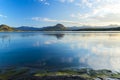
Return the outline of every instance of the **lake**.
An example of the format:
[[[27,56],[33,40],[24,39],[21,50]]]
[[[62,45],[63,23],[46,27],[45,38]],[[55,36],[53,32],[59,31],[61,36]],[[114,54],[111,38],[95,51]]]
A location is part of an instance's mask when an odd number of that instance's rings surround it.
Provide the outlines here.
[[[58,69],[73,68],[77,69],[84,68],[101,69],[108,69],[114,71],[120,71],[120,33],[108,33],[110,32],[103,33],[91,32],[93,33],[85,32],[1,32],[0,35],[0,68],[11,67],[11,66],[16,67],[27,67],[39,69],[47,69],[51,70]]]

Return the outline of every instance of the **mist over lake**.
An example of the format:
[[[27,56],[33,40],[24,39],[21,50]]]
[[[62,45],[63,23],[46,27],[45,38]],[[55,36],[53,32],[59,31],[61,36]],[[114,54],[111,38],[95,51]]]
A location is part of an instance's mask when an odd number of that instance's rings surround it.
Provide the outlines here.
[[[71,32],[9,32],[11,33],[6,32],[2,32],[1,34],[0,32],[0,68],[11,67],[11,66],[16,67],[27,67],[39,69],[46,69],[51,70],[60,69],[73,68],[77,69],[84,68],[91,68],[96,70],[103,69],[108,69],[114,71],[120,71],[120,54],[119,50],[120,46],[120,33],[93,33],[83,33],[75,32],[77,33]]]

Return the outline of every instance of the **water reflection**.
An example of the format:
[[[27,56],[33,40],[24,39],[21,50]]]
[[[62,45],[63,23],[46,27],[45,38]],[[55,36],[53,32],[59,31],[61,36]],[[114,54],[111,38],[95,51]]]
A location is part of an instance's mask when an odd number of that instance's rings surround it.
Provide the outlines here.
[[[14,33],[6,34],[8,33],[0,34],[1,43],[0,41],[0,50],[1,48],[0,57],[0,66],[13,65],[26,66],[30,67],[45,68],[53,69],[60,68],[77,68],[86,67],[96,69],[108,69],[118,71],[120,71],[120,50],[119,52],[120,46],[120,33],[70,33],[66,32],[58,33],[40,33],[36,32],[38,33]]]
[[[74,50],[79,54],[75,55],[77,54],[74,55],[79,56],[79,62],[85,64],[86,64],[90,67],[94,69],[107,69],[120,71],[120,50],[119,52],[120,46],[120,34],[118,33],[106,33],[108,34],[100,33],[94,33],[90,34],[92,33],[86,34],[87,33],[83,34],[82,33],[80,34],[66,34],[68,35],[61,40],[60,41],[56,40],[52,41],[47,41],[52,44],[59,43],[69,45],[70,48],[74,51]],[[65,59],[66,61],[68,60],[68,62],[73,60],[73,57],[69,59]],[[81,55],[82,52],[85,55]],[[83,51],[80,51],[81,50]]]
[[[0,48],[3,48],[8,47],[11,42],[11,39],[9,35],[4,35],[0,36],[0,45],[1,47]]]
[[[44,35],[53,36],[54,36],[58,39],[62,39],[63,38],[65,34],[59,33],[55,34],[57,33],[49,34],[51,33],[47,34],[49,33],[44,33]]]

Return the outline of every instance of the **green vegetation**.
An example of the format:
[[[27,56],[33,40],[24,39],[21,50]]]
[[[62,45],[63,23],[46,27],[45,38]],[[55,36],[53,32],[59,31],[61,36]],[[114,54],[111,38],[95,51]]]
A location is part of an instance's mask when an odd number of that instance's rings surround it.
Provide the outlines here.
[[[3,70],[0,74],[0,79],[3,80],[8,80],[8,79],[20,77],[20,75],[22,75],[29,71],[29,69],[24,68],[22,69],[9,69]]]
[[[11,27],[4,24],[3,24],[1,25],[0,26],[0,32],[9,31],[9,32],[14,31],[19,31],[17,30],[16,29]]]
[[[117,74],[111,74],[111,78],[120,78],[120,73],[115,73]]]
[[[39,77],[48,76],[78,76],[87,80],[92,80],[98,78],[120,78],[120,73],[113,73],[112,71],[108,70],[100,70],[86,69],[82,69],[78,70],[63,70],[52,72],[44,72],[46,73],[42,72],[38,72],[33,75]]]
[[[1,25],[0,26],[0,31],[15,31],[15,29],[9,26],[3,24]]]
[[[97,78],[101,79],[106,80],[107,78],[116,79],[120,78],[120,73],[116,72],[115,73],[109,70],[97,70],[82,68],[84,69],[76,69],[78,70],[74,69],[70,69],[62,70],[53,71],[37,70],[34,71],[34,70],[26,68],[17,68],[19,69],[15,68],[8,68],[10,69],[0,70],[0,80],[9,80],[7,79],[14,80],[20,80],[18,79],[23,80],[42,80],[38,78],[41,78],[45,80],[48,80],[46,79],[43,78],[50,78],[52,79],[48,79],[51,80],[53,79],[51,78],[56,78],[53,80],[56,80],[61,77],[66,78],[72,78],[71,80],[73,80],[75,79],[74,78],[78,78],[76,79],[75,80],[83,79],[81,80],[93,80]],[[32,70],[32,74],[31,72]]]

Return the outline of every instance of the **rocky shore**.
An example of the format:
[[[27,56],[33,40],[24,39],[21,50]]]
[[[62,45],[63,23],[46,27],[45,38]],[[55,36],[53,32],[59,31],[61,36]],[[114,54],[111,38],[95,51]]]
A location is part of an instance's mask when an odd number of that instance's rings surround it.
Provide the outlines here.
[[[86,68],[82,69],[71,69],[61,70],[51,71],[39,70],[35,70],[35,71],[28,68],[10,68],[8,69],[0,70],[0,80],[120,80],[120,73],[118,72],[113,72],[109,70],[101,70],[85,69]]]

